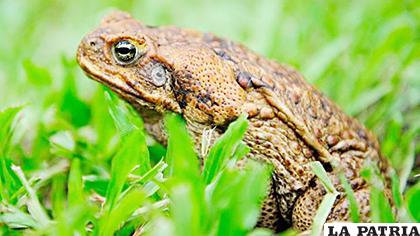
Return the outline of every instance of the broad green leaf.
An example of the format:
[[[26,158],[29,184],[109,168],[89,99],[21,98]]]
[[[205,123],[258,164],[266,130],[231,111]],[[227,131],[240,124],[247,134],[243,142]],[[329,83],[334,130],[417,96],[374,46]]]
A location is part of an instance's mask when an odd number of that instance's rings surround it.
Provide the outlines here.
[[[170,210],[173,223],[174,223],[176,235],[204,235],[202,227],[202,222],[204,214],[205,209],[203,207],[202,200],[202,195],[197,194],[197,186],[194,186],[194,183],[177,181],[172,183],[170,189],[170,200],[171,198]]]
[[[51,200],[53,216],[54,218],[58,218],[63,212],[66,207],[66,196],[65,196],[67,176],[63,175],[57,175],[59,176],[55,176],[52,180],[51,199]]]
[[[143,155],[148,155],[147,148],[144,148],[145,144],[139,143],[139,140],[144,140],[144,133],[138,130],[129,133],[123,140],[124,140],[118,151],[112,161],[111,172],[111,179],[107,189],[105,209],[112,209],[116,202],[125,182],[126,182],[128,174],[133,171],[136,165],[141,165],[140,161],[145,158],[140,157]]]
[[[21,111],[22,107],[11,107],[0,111],[0,155],[5,155],[8,148],[9,148],[9,144],[13,131],[13,122],[19,111]]]
[[[370,202],[371,212],[370,216],[373,223],[377,223],[381,222],[388,223],[394,223],[395,221],[389,201],[384,192],[384,184],[383,177],[380,173],[377,166],[372,163],[366,162],[361,174],[368,182],[370,186]]]
[[[114,95],[110,93],[105,94],[109,104],[109,111],[120,134],[122,144],[112,162],[111,175],[111,179],[107,189],[106,200],[107,198],[106,206],[109,210],[113,207],[121,191],[129,173],[133,171],[136,166],[137,168],[136,173],[140,174],[144,174],[151,169],[148,148],[147,150],[145,135],[143,131],[143,125],[140,119],[136,122],[133,117],[130,120],[130,115],[126,109],[118,105],[118,101]]]
[[[94,209],[88,203],[84,203],[79,205],[74,205],[71,207],[66,209],[57,219],[59,222],[51,227],[48,227],[48,231],[50,231],[50,235],[59,235],[68,236],[79,235],[81,236],[86,235],[86,229],[88,221],[94,221],[93,214],[92,214]]]
[[[209,204],[211,206],[210,210],[217,216],[217,224],[211,227],[217,227],[216,231],[218,235],[243,235],[253,229],[258,219],[262,201],[268,192],[268,185],[270,178],[271,168],[265,165],[249,160],[243,170],[227,169],[221,173],[220,178],[215,183],[215,188]]]
[[[27,79],[31,84],[41,87],[42,86],[47,86],[51,84],[52,82],[52,77],[49,70],[47,68],[38,66],[34,64],[31,60],[28,59],[23,61],[23,67],[26,73]]]
[[[137,189],[133,189],[120,199],[120,200],[115,206],[114,208],[101,217],[99,223],[99,227],[96,235],[103,236],[109,236],[113,235],[116,230],[124,224],[135,210],[140,207],[144,203],[146,199],[145,194],[141,190]]]
[[[126,107],[122,105],[114,94],[107,92],[106,97],[109,107],[109,112],[114,121],[116,127],[120,134],[120,136],[123,142],[126,142],[127,136],[136,131],[140,135],[137,135],[137,145],[139,150],[138,152],[142,154],[138,156],[138,167],[135,172],[136,174],[140,175],[144,174],[151,169],[151,165],[150,161],[149,152],[146,143],[146,137],[143,131],[144,129],[142,120],[137,115],[133,115]]]
[[[415,151],[416,153],[415,146],[415,142],[413,139],[412,141],[407,143],[407,150],[403,159],[403,166],[400,173],[400,178],[401,180],[400,185],[400,189],[403,190],[406,188],[406,184],[414,165],[416,156]]]
[[[165,123],[168,134],[167,162],[169,166],[168,170],[170,175],[187,180],[193,182],[197,182],[201,181],[199,170],[199,163],[198,158],[193,148],[193,144],[191,140],[185,127],[185,123],[179,115],[171,114],[167,114],[165,117]]]
[[[241,115],[236,121],[230,124],[227,130],[216,142],[211,149],[209,154],[206,160],[204,165],[203,176],[206,184],[210,183],[213,179],[219,172],[233,154],[236,148],[239,146],[248,126],[246,116]],[[241,147],[242,149],[245,147]]]
[[[68,204],[69,208],[75,207],[79,205],[83,205],[84,204],[86,200],[84,196],[82,176],[80,168],[80,159],[76,158],[72,161],[68,182]]]
[[[86,102],[81,99],[77,93],[75,73],[76,66],[75,61],[67,59],[63,57],[61,61],[65,71],[65,76],[62,91],[61,102],[60,100],[59,110],[62,114],[70,123],[76,127],[81,127],[86,125],[89,123],[91,116],[91,110],[89,106]]]
[[[84,187],[86,192],[93,191],[100,195],[105,197],[110,180],[105,178],[101,178],[95,175],[91,176],[88,176],[84,178]]]
[[[237,163],[235,162],[246,156],[251,150],[252,149],[243,142],[240,142],[236,148],[236,149],[232,156],[232,160],[235,161],[234,165],[235,164]]]
[[[391,173],[391,187],[393,199],[396,207],[399,208],[402,206],[402,196],[400,188],[400,182],[398,177],[394,170]]]
[[[167,160],[169,167],[168,173],[170,177],[167,183],[172,205],[170,205],[171,217],[174,223],[175,230],[177,235],[202,235],[204,232],[202,228],[206,220],[207,209],[204,200],[204,187],[200,173],[198,157],[194,151],[192,142],[185,127],[185,124],[179,115],[171,114],[165,115],[165,122],[168,133],[168,139]]]
[[[107,89],[106,88],[105,97],[108,103],[109,108],[109,112],[114,121],[115,126],[116,126],[118,131],[119,131],[121,137],[123,137],[127,135],[139,127],[136,127],[134,123],[130,121],[129,116],[127,110],[123,108],[119,102],[118,98],[112,93]]]
[[[0,200],[9,201],[13,201],[14,203],[13,196],[14,194],[19,191],[19,190],[22,186],[21,182],[16,174],[12,169],[12,167],[13,163],[9,160],[4,157],[5,156],[0,156],[0,169],[1,167],[0,176]]]
[[[371,210],[372,211],[371,216],[372,222],[377,223],[383,222],[384,223],[394,223],[395,221],[389,201],[385,196],[383,190],[375,186],[371,186],[370,198],[370,202]]]
[[[412,217],[414,218],[415,222],[420,222],[420,200],[419,202],[420,196],[420,182],[416,182],[418,183],[416,184],[410,188],[408,190],[406,194],[406,202],[407,208]]]
[[[103,88],[98,86],[98,88],[96,89],[93,97],[91,103],[92,116],[91,123],[92,126],[96,132],[98,138],[95,143],[98,149],[106,155],[108,152],[112,152],[113,148],[115,147],[115,143],[113,143],[113,139],[117,131],[115,125],[115,123],[109,111],[110,109],[110,105],[106,98],[106,94],[103,89]]]

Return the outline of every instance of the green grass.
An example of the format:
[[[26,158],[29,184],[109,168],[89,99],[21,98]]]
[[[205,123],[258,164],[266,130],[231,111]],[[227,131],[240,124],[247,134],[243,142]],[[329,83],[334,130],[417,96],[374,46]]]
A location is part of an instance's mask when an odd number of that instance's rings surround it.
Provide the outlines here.
[[[372,217],[374,221],[420,222],[419,145],[420,119],[420,4],[414,0],[397,1],[361,0],[348,2],[326,1],[279,1],[273,0],[251,1],[194,1],[190,0],[178,1],[160,0],[126,1],[1,0],[0,5],[0,26],[3,32],[0,41],[0,235],[62,235],[109,235],[114,232],[118,235],[128,235],[136,230],[151,235],[264,235],[270,232],[252,229],[258,217],[258,205],[267,183],[269,168],[251,161],[242,171],[231,167],[250,150],[240,141],[248,123],[241,117],[228,131],[210,150],[202,173],[181,119],[170,114],[166,118],[170,141],[167,149],[156,143],[144,133],[141,119],[110,92],[84,76],[75,62],[75,51],[82,36],[96,26],[104,14],[113,8],[129,11],[137,18],[150,25],[171,24],[215,33],[242,43],[270,58],[292,65],[304,74],[307,79],[340,105],[346,112],[356,117],[375,133],[380,140],[383,153],[388,157],[395,170],[392,185],[398,215],[392,214],[384,200],[381,182],[374,169],[367,169],[362,173],[372,184]],[[324,206],[316,216],[317,230],[329,208]],[[353,220],[358,221],[357,206],[350,198]],[[346,193],[351,197],[352,193],[341,178]],[[324,172],[313,164],[318,177]],[[324,182],[329,193],[335,193]],[[328,205],[328,197],[323,201]]]

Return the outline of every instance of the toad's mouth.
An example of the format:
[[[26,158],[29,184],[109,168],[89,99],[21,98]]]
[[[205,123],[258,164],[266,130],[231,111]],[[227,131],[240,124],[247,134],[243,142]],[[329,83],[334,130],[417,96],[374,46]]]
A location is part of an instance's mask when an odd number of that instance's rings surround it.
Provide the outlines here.
[[[88,77],[108,87],[120,97],[129,103],[140,113],[158,113],[162,114],[168,111],[171,111],[177,113],[182,113],[178,103],[169,99],[164,99],[157,94],[149,93],[146,91],[139,90],[135,85],[117,73],[110,71],[105,68],[102,68],[93,63],[81,53],[77,57],[77,62]]]
[[[120,97],[128,102],[135,107],[138,111],[142,113],[147,110],[156,111],[160,109],[156,109],[156,105],[145,100],[143,98],[140,93],[127,83],[119,76],[114,74],[108,73],[104,70],[100,70],[97,66],[91,63],[86,59],[82,56],[78,56],[77,60],[80,66],[87,76],[92,79],[108,87]]]

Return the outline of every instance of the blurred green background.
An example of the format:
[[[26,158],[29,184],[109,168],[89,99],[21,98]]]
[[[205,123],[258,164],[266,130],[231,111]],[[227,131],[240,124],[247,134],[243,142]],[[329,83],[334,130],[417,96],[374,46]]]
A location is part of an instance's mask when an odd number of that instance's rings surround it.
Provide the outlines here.
[[[252,49],[272,59],[294,66],[313,84],[335,101],[348,113],[358,118],[377,135],[382,145],[383,152],[390,160],[400,178],[400,187],[404,190],[407,185],[415,185],[419,173],[420,157],[419,135],[420,129],[420,2],[416,0],[392,1],[370,0],[341,1],[215,0],[196,1],[188,0],[101,1],[83,0],[0,0],[0,110],[10,106],[23,105],[13,140],[13,147],[10,156],[14,163],[20,165],[28,173],[34,173],[62,158],[77,157],[88,160],[84,168],[85,173],[101,173],[101,163],[108,161],[116,146],[115,135],[116,129],[107,111],[108,107],[102,88],[84,75],[75,63],[75,53],[79,42],[85,34],[97,26],[101,18],[113,9],[127,10],[136,18],[149,25],[164,25],[169,24],[210,32],[242,43]],[[152,154],[162,152],[161,147],[149,147]]]

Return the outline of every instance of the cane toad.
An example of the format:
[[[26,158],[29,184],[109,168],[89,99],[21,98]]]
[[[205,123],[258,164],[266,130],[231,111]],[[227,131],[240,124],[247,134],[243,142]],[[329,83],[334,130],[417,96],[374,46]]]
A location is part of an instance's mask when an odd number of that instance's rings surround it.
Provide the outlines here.
[[[362,221],[369,221],[369,187],[359,174],[364,162],[368,161],[377,165],[384,174],[388,170],[385,160],[381,155],[376,138],[356,120],[343,113],[334,103],[304,80],[298,72],[289,67],[264,58],[241,45],[214,35],[170,26],[152,27],[143,24],[122,12],[114,12],[103,19],[100,27],[88,34],[81,42],[77,54],[77,60],[81,67],[89,77],[108,86],[121,97],[135,107],[144,120],[147,131],[159,141],[165,145],[166,137],[162,127],[162,117],[165,112],[174,112],[182,115],[187,123],[187,128],[195,141],[197,152],[200,153],[200,140],[205,130],[214,129],[215,137],[220,136],[229,124],[242,114],[246,114],[250,125],[244,140],[251,149],[250,158],[272,163],[274,167],[269,193],[263,205],[258,225],[278,230],[288,225],[302,231],[310,228],[314,216],[326,191],[311,170],[308,163],[319,160],[328,172],[330,178],[340,193],[328,217],[328,221],[343,221],[349,219],[349,203],[337,177],[341,170],[352,187],[359,206],[360,217]]]

